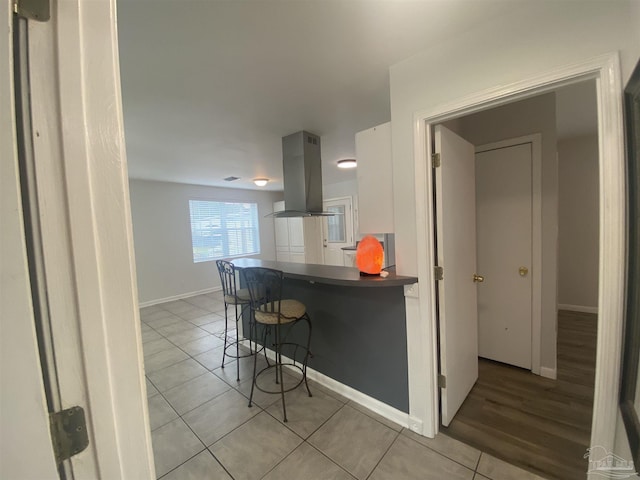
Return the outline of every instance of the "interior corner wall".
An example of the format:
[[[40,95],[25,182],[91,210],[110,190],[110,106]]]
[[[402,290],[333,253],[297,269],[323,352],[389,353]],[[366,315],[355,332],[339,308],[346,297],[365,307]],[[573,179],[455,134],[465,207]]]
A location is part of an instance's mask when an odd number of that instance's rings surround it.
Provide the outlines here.
[[[204,186],[130,179],[130,193],[139,301],[143,305],[219,287],[219,277],[213,261],[194,263],[192,253],[189,206],[189,199],[252,202],[258,203],[261,254],[250,257],[275,261],[275,236],[273,219],[264,216],[273,211],[273,202],[281,197],[281,193]]]
[[[483,23],[463,34],[447,38],[421,53],[390,67],[394,203],[394,212],[396,232],[396,261],[399,275],[417,275],[417,249],[415,176],[414,157],[414,113],[427,112],[479,92],[495,89],[539,75],[548,71],[613,52],[620,52],[623,82],[628,79],[638,59],[640,48],[637,42],[637,18],[632,11],[632,1],[582,1],[577,2],[531,2],[512,12]]]
[[[542,273],[541,312],[542,316],[541,327],[541,366],[552,370],[556,368],[557,280],[558,254],[558,177],[555,93],[549,93],[474,114],[459,119],[457,127],[461,136],[473,144],[477,146],[537,133],[541,134],[542,186]]]
[[[558,281],[558,304],[567,305],[597,309],[598,304],[599,254],[599,186],[598,141],[597,134],[564,139],[558,143],[559,175],[559,258]]]

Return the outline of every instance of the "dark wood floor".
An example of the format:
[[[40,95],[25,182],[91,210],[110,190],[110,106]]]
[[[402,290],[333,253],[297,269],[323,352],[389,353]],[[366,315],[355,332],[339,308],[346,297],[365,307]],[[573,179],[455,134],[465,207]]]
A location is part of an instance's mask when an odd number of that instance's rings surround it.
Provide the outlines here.
[[[589,445],[593,402],[597,328],[597,315],[560,311],[558,318],[558,380],[547,379],[522,369],[480,358],[479,379],[448,428],[442,428],[443,432],[506,461],[553,480],[586,479],[587,462],[583,457]]]

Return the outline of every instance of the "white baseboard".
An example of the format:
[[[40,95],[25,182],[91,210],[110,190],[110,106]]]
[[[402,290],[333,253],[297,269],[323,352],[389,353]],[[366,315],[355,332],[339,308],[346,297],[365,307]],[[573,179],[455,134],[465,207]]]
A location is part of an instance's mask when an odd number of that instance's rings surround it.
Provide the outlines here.
[[[307,368],[307,376],[325,387],[361,405],[393,422],[406,428],[410,428],[409,414],[401,411],[382,402],[336,380],[310,368]]]
[[[540,367],[540,376],[554,380],[557,379],[557,372],[556,368],[542,367]]]
[[[154,300],[139,303],[139,308],[142,308],[170,301],[177,300],[190,297],[192,296],[220,291],[223,289],[219,286],[215,287],[193,292],[191,292]]]
[[[584,313],[598,314],[598,307],[586,306],[575,305],[565,304],[558,304],[558,310],[563,310],[579,312]]]
[[[410,417],[408,413],[403,412],[338,381],[308,367],[307,370],[307,378],[315,381],[324,387],[349,399],[363,406],[389,420],[405,428],[410,428],[416,432],[421,431],[422,426],[420,421],[416,419],[410,422]],[[271,359],[276,359],[273,350],[267,349],[267,356]],[[248,347],[247,339],[242,342]],[[291,360],[283,355],[286,360]]]

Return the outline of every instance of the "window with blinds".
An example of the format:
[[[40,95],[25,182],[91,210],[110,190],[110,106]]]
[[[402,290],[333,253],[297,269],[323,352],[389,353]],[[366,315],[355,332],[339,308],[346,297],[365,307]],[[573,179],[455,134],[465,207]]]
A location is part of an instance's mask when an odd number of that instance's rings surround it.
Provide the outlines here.
[[[256,203],[242,203],[196,200],[189,200],[193,255],[194,263],[218,259],[260,253],[258,210]]]

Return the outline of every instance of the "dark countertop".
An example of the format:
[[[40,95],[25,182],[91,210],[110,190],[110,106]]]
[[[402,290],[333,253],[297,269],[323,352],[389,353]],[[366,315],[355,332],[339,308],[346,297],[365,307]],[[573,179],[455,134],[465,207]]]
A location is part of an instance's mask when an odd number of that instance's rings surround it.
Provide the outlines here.
[[[389,269],[389,275],[385,278],[377,276],[361,276],[357,268],[337,266],[269,261],[265,260],[241,258],[231,261],[237,269],[256,267],[263,267],[283,270],[285,278],[304,280],[323,284],[356,287],[389,287],[406,285],[415,283],[419,280],[415,277],[399,276],[395,274],[395,269]]]

